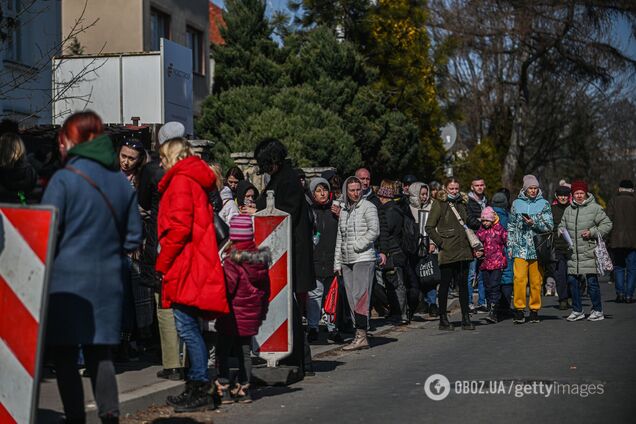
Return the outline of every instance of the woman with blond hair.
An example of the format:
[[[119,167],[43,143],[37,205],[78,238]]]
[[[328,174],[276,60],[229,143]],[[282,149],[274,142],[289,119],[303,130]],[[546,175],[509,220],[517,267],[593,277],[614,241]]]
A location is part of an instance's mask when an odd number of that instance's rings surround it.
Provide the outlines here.
[[[14,133],[5,133],[0,138],[0,203],[26,203],[26,196],[32,191],[36,184],[37,178],[37,172],[27,159],[25,145],[19,136]]]
[[[210,392],[211,385],[208,370],[208,353],[199,324],[199,318],[210,319],[229,312],[223,271],[218,253],[214,224],[213,208],[207,196],[215,185],[216,177],[206,162],[194,155],[188,142],[183,139],[173,139],[162,144],[160,150],[161,162],[166,174],[159,183],[158,190],[162,195],[159,207],[158,226],[159,253],[156,264],[156,270],[162,277],[162,305],[173,309],[177,331],[181,340],[185,342],[190,363],[185,391],[179,395],[168,397],[168,404],[175,406],[175,412],[188,412],[215,408]]]

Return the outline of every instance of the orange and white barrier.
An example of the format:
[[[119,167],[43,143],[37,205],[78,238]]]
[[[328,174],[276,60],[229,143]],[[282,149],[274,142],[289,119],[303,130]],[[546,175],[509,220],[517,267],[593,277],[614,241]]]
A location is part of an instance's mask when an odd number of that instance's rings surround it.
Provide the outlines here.
[[[54,246],[57,213],[53,207],[19,207],[7,205],[0,205],[0,423],[30,423],[35,422],[38,392],[44,323],[49,266]]]
[[[253,349],[256,354],[267,361],[268,367],[275,367],[279,361],[291,354],[293,341],[291,320],[292,312],[292,272],[291,249],[292,225],[291,216],[283,211],[274,208],[274,191],[267,191],[267,209],[254,214],[254,224],[255,242],[260,247],[267,247],[271,250],[272,259],[269,270],[270,286],[269,308],[266,318],[260,327],[259,332],[253,339]]]

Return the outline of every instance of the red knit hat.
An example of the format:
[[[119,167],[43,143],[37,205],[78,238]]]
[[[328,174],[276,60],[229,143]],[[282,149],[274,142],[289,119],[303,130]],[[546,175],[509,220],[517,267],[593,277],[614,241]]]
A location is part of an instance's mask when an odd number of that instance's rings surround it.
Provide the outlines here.
[[[585,181],[581,180],[576,180],[571,183],[571,192],[574,193],[580,190],[586,192],[584,193],[588,193],[588,185]]]

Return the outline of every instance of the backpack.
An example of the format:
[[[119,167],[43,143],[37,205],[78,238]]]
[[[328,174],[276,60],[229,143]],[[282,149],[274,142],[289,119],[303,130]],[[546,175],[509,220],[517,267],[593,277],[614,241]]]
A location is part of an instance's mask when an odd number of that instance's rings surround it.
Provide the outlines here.
[[[418,226],[413,217],[409,214],[402,213],[404,219],[403,220],[401,247],[404,253],[408,255],[414,255],[418,253],[418,249],[420,242],[420,234]]]

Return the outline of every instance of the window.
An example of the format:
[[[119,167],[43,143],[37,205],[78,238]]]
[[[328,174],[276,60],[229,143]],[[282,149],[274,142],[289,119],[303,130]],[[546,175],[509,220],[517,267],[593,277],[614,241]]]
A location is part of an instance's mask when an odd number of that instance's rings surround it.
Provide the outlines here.
[[[151,51],[156,51],[160,50],[160,39],[163,38],[169,39],[170,33],[170,16],[155,9],[151,9],[150,20],[150,28],[151,32],[150,47]]]
[[[204,74],[203,63],[203,44],[202,42],[203,36],[202,32],[195,29],[191,27],[187,27],[186,31],[187,39],[187,47],[192,50],[192,69],[194,73]]]
[[[4,18],[5,22],[3,26],[6,31],[6,47],[4,57],[7,60],[18,62],[22,62],[22,39],[20,18],[21,6],[21,0],[8,0]]]

